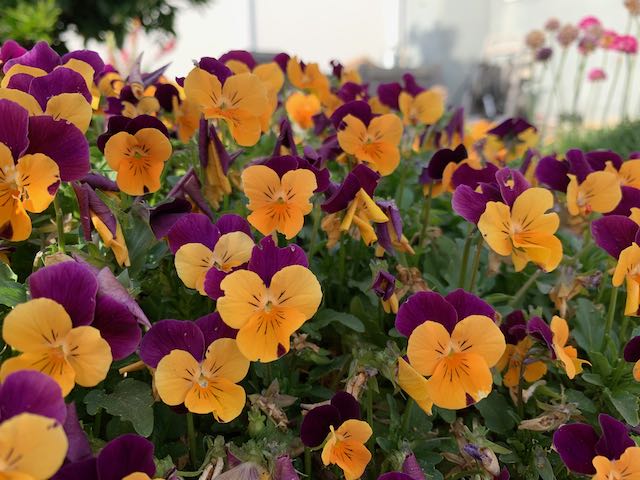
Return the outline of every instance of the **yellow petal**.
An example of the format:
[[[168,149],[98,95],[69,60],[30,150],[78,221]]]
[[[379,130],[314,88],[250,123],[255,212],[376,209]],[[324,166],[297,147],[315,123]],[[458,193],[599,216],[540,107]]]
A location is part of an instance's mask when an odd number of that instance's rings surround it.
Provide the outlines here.
[[[219,377],[224,378],[233,383],[237,383],[244,379],[249,369],[249,361],[242,354],[238,348],[236,339],[222,338],[211,343],[208,347],[202,367],[203,374],[208,377]]]
[[[36,99],[27,93],[20,90],[9,88],[0,88],[0,99],[6,99],[17,103],[29,112],[29,116],[42,115],[43,113],[42,109]]]
[[[428,389],[427,380],[421,375],[408,363],[403,359],[399,357],[398,362],[398,384],[409,396],[415,400],[419,407],[429,415],[431,415],[433,403],[428,394]]]
[[[407,353],[411,366],[420,374],[426,376],[432,375],[443,358],[450,354],[451,348],[451,338],[449,333],[443,325],[437,322],[431,321],[426,321],[414,329],[409,338],[408,342]]]
[[[445,110],[445,102],[443,94],[437,90],[431,89],[433,90],[426,90],[420,93],[415,97],[414,104],[417,119],[422,123],[428,125],[436,123],[442,116]]]
[[[67,395],[72,391],[75,384],[75,372],[72,366],[66,361],[59,348],[51,348],[44,350],[40,350],[36,352],[30,352],[21,354],[16,357],[10,358],[3,362],[0,371],[0,378],[4,379],[11,373],[22,370],[33,370],[38,371],[52,378],[60,386],[63,397]]]
[[[155,373],[155,384],[159,395],[163,402],[172,406],[183,404],[188,393],[197,382],[200,374],[200,367],[197,360],[188,352],[181,350],[172,350],[169,354],[163,357],[158,364]]]
[[[212,253],[212,257],[220,270],[227,272],[234,268],[239,266],[249,261],[254,246],[254,242],[246,233],[237,231],[228,233],[222,235],[216,244]]]
[[[231,101],[233,108],[243,110],[255,117],[260,116],[267,107],[267,97],[265,88],[259,77],[250,73],[243,73],[234,75],[226,79],[222,88],[222,92],[223,96]]]
[[[476,354],[482,357],[488,367],[493,367],[499,360],[505,349],[505,339],[500,329],[493,320],[488,317],[481,315],[470,315],[457,323],[452,333],[451,338],[455,350],[462,352],[467,352]]]
[[[269,289],[269,295],[274,304],[280,307],[294,310],[301,313],[305,320],[312,317],[316,312],[320,304],[322,297],[322,292],[321,287],[315,275],[309,269],[299,265],[292,265],[283,268],[275,274],[272,278]]]
[[[24,208],[28,211],[36,213],[42,212],[50,205],[53,200],[54,196],[49,193],[48,188],[56,183],[60,181],[59,174],[59,167],[52,159],[45,155],[40,153],[23,155],[18,161],[16,168],[20,179],[20,184],[25,189],[26,198],[24,201]]]
[[[217,106],[216,100],[220,98],[222,94],[222,86],[219,80],[213,75],[200,68],[196,67],[186,77],[184,83],[184,89],[186,98],[198,105],[200,109],[205,111],[205,118],[212,118],[207,115],[207,109],[216,108]]]
[[[340,147],[347,153],[354,155],[362,149],[363,141],[367,134],[367,129],[363,122],[358,118],[352,115],[346,115],[342,121],[345,125],[345,128],[338,130],[337,136]]]
[[[178,276],[188,288],[195,289],[202,295],[206,295],[204,288],[204,284],[207,273],[214,264],[214,253],[206,246],[199,243],[189,243],[181,246],[175,254],[175,265]]]
[[[509,207],[505,204],[500,202],[487,202],[485,210],[478,222],[478,227],[488,245],[497,253],[505,256],[511,254],[513,246],[511,239],[511,215]]]
[[[67,360],[74,370],[76,383],[85,387],[91,387],[96,385],[106,378],[108,372],[112,362],[112,358],[111,349],[107,341],[102,338],[99,330],[90,326],[81,326],[72,329],[68,334],[66,338],[68,349]]]
[[[233,328],[239,329],[247,323],[257,311],[262,309],[267,290],[262,280],[256,273],[246,270],[238,270],[226,276],[221,283],[221,289],[224,291],[225,295],[217,300],[217,308],[224,322]]]
[[[0,83],[0,87],[5,88],[8,86],[10,80],[14,75],[21,74],[26,74],[31,76],[35,78],[43,76],[47,74],[47,72],[39,68],[20,64],[14,64],[5,74]]]
[[[84,96],[78,93],[63,93],[52,97],[48,100],[44,114],[52,117],[57,120],[61,119],[69,122],[73,124],[84,133],[89,127],[92,116],[93,110],[90,103],[86,100]]]
[[[640,246],[634,242],[630,246],[625,248],[619,255],[618,260],[612,279],[613,286],[617,287],[622,285],[623,281],[629,272],[635,269],[640,263]]]

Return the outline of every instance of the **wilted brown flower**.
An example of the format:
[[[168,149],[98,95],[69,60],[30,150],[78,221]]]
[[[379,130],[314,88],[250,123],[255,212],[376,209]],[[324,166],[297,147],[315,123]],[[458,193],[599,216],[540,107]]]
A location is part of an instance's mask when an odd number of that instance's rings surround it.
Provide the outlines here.
[[[527,34],[525,38],[525,43],[531,50],[536,51],[544,46],[546,38],[545,33],[541,30],[533,30]]]
[[[260,409],[266,416],[272,420],[279,429],[286,430],[288,425],[288,418],[283,408],[290,406],[296,401],[296,397],[282,394],[279,393],[279,384],[276,378],[265,391],[260,395],[256,394],[250,395],[248,397],[252,405]]]
[[[396,289],[396,294],[399,300],[408,293],[415,293],[421,291],[430,291],[430,290],[420,271],[414,267],[405,267],[401,265],[397,265],[396,267],[398,274],[396,278],[402,285],[401,287]]]
[[[364,388],[367,384],[369,379],[377,375],[378,372],[375,368],[365,367],[359,369],[355,374],[348,379],[345,387],[345,391],[355,397],[353,398],[359,399]]]
[[[579,29],[575,26],[571,24],[565,24],[559,31],[557,35],[557,39],[559,43],[563,47],[567,47],[577,39],[579,33]]]

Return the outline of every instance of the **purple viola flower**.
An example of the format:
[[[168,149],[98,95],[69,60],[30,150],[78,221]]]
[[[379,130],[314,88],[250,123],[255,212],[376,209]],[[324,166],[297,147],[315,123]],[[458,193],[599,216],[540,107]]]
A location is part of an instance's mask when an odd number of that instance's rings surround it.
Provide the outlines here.
[[[42,268],[34,273],[29,278],[29,287],[32,298],[48,298],[62,305],[71,318],[73,327],[90,325],[98,329],[102,337],[109,343],[114,360],[125,358],[137,349],[141,336],[141,332],[136,318],[124,302],[100,289],[98,277],[94,271],[83,263],[72,261],[67,261]]]
[[[4,42],[0,48],[0,64],[3,64],[12,59],[21,56],[28,51],[14,40],[9,39]]]
[[[345,103],[357,100],[361,100],[368,101],[369,97],[368,88],[368,84],[359,84],[352,82],[345,82],[338,90],[336,94],[340,100]]]
[[[515,310],[507,315],[500,326],[501,331],[505,337],[506,343],[515,345],[526,337],[527,333],[527,322],[522,310]]]
[[[341,184],[333,189],[332,193],[330,188],[326,193],[331,193],[329,197],[321,206],[322,210],[328,213],[335,213],[344,210],[355,197],[359,190],[363,189],[371,198],[380,180],[380,174],[379,174],[363,164],[358,164],[345,178]]]
[[[396,278],[392,274],[385,270],[380,270],[377,274],[371,287],[374,292],[377,296],[383,300],[389,300],[395,291],[395,286]]]
[[[332,398],[329,404],[316,407],[309,411],[304,418],[301,425],[301,439],[304,445],[311,448],[317,447],[323,443],[330,431],[331,426],[337,429],[344,422],[351,419],[360,420],[360,408],[356,399],[350,394],[339,390]]]
[[[568,469],[575,473],[587,475],[592,475],[597,473],[591,461],[597,456],[601,455],[613,461],[619,459],[627,448],[635,446],[635,442],[629,435],[625,424],[606,414],[600,414],[598,418],[601,430],[600,436],[591,425],[580,423],[569,424],[561,426],[553,435],[553,444],[555,449]]]
[[[96,143],[101,152],[103,152],[108,141],[113,135],[124,131],[134,136],[140,130],[144,128],[153,128],[162,132],[165,136],[169,137],[168,131],[166,127],[158,118],[148,115],[139,115],[133,119],[120,115],[116,115],[109,118],[107,131],[99,136]]]
[[[638,243],[640,240],[640,227],[632,220],[626,216],[620,215],[606,215],[592,222],[591,226],[591,230],[595,243],[615,259],[617,259],[622,251],[634,242]]]
[[[419,178],[420,183],[427,184],[437,181],[441,181],[443,177],[446,168],[451,164],[458,164],[468,158],[467,150],[464,145],[461,144],[453,150],[446,148],[441,149],[435,152],[428,165],[424,167]]]
[[[139,354],[144,363],[152,368],[156,368],[161,359],[167,355],[173,350],[182,350],[188,352],[199,362],[203,360],[207,347],[216,340],[220,338],[236,338],[237,330],[230,327],[225,324],[218,313],[214,312],[195,321],[166,319],[154,323],[151,328],[144,336],[140,344]]]
[[[256,67],[257,63],[255,59],[251,53],[247,51],[243,50],[231,50],[224,54],[219,57],[219,61],[225,64],[230,61],[234,61],[239,62],[244,64],[252,71]]]
[[[154,445],[148,440],[138,435],[132,434],[125,434],[107,443],[102,449],[97,456],[64,465],[51,480],[121,480],[133,473],[143,473],[152,479],[156,472],[154,460]]]
[[[380,200],[375,203],[389,219],[387,222],[374,224],[379,246],[390,255],[396,255],[396,249],[413,254],[414,252],[409,243],[403,234],[403,222],[398,208],[394,200]]]
[[[93,228],[91,216],[96,215],[109,230],[115,239],[117,232],[117,221],[116,217],[111,210],[97,194],[92,186],[90,182],[86,182],[83,177],[82,181],[71,182],[75,194],[78,202],[81,224],[85,240],[90,241]],[[99,175],[93,174],[92,181]],[[112,182],[104,177],[103,177],[105,181]],[[116,191],[118,190],[116,185]]]
[[[64,424],[67,414],[67,410],[60,386],[50,377],[38,371],[32,370],[21,370],[10,374],[6,377],[0,386],[0,422],[22,413],[30,413],[40,415],[54,419]]]
[[[176,255],[182,246],[189,244],[201,244],[213,253],[216,246],[223,235],[237,232],[241,232],[246,235],[247,241],[251,241],[251,232],[249,224],[243,217],[233,214],[224,214],[214,224],[206,215],[195,213],[190,213],[179,218],[166,234],[171,252]],[[230,272],[243,267],[247,264],[243,264],[229,270],[223,269],[221,265],[213,265],[205,274],[202,294],[206,294],[215,300],[224,294],[220,287],[222,281]],[[185,257],[185,261],[190,262],[191,256]],[[230,245],[225,248],[232,248],[236,245]]]
[[[409,297],[399,308],[395,323],[396,329],[404,336],[409,337],[415,328],[429,320],[440,323],[451,333],[458,322],[471,315],[483,315],[495,320],[495,310],[488,304],[476,296],[461,289],[457,289],[445,296],[432,292],[418,292]]]
[[[305,158],[292,155],[285,155],[283,156],[274,156],[255,163],[266,166],[273,170],[282,178],[286,172],[299,169],[305,169],[310,171],[315,175],[317,187],[313,193],[320,193],[325,191],[329,188],[330,182],[330,171],[326,168],[319,168],[314,165]]]

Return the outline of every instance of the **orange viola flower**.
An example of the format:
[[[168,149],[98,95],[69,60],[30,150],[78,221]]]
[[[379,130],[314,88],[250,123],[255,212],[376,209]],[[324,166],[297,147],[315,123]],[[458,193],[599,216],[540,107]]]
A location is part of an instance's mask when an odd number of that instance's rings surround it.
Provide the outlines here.
[[[245,169],[242,174],[242,182],[244,191],[249,200],[248,209],[252,212],[247,218],[252,225],[265,236],[275,231],[282,233],[289,239],[295,237],[303,227],[304,221],[304,216],[311,212],[313,207],[310,201],[312,195],[317,186],[315,175],[310,170],[304,169],[289,170],[280,177],[277,172],[264,165],[254,165]]]
[[[622,193],[618,176],[616,174],[606,171],[597,171],[588,174],[584,180],[579,182],[575,174],[567,174],[570,180],[566,192],[567,207],[570,214],[586,216],[593,212],[604,213],[608,213],[615,209],[622,197]]]
[[[199,67],[195,67],[187,76],[184,83],[186,97],[198,105],[206,119],[220,119],[226,122],[235,141],[241,146],[254,146],[258,141],[261,134],[261,117],[268,108],[267,90],[259,77],[252,73],[232,74],[231,70],[220,62],[213,59],[202,59]]]
[[[640,189],[640,159],[632,159],[624,162],[616,169],[612,161],[607,161],[606,164],[605,171],[616,174],[622,186],[626,186]]]
[[[640,447],[628,447],[617,460],[612,460],[602,455],[595,456],[592,461],[593,465],[596,470],[596,474],[592,478],[595,480],[609,480],[613,479],[630,480],[640,478]]]
[[[507,344],[505,351],[497,366],[498,370],[507,370],[503,377],[503,384],[507,387],[515,387],[519,385],[521,378],[530,383],[538,380],[546,374],[547,370],[546,364],[542,361],[538,361],[528,362],[529,351],[533,345],[533,340],[529,337],[525,337],[515,345]]]
[[[321,112],[321,107],[320,100],[313,94],[306,95],[300,92],[295,92],[290,95],[285,104],[285,108],[290,118],[301,128],[306,130],[313,126],[313,116]]]
[[[566,320],[555,315],[552,319],[550,326],[552,333],[552,346],[556,356],[561,363],[568,377],[572,379],[578,374],[582,372],[582,364],[591,364],[589,362],[578,358],[576,347],[566,345],[569,338],[569,329]]]
[[[341,148],[347,153],[355,156],[358,161],[365,162],[372,168],[384,176],[391,174],[398,167],[400,160],[399,146],[403,131],[402,122],[399,117],[394,114],[386,114],[374,117],[369,105],[363,101],[354,101],[347,103],[336,110],[331,118],[338,132],[337,137]]]
[[[430,125],[435,123],[443,116],[445,109],[445,97],[442,91],[435,89],[429,89],[421,92],[414,96],[406,91],[402,91],[398,98],[398,104],[405,125],[414,125],[421,124]]]
[[[297,88],[310,91],[319,95],[321,95],[329,90],[329,81],[325,75],[321,73],[317,63],[306,64],[295,57],[293,57],[288,60],[286,68],[287,76],[292,85]]]
[[[339,466],[343,471],[346,480],[354,480],[358,479],[362,476],[367,465],[371,459],[371,454],[365,445],[373,433],[372,429],[368,423],[364,421],[355,419],[350,419],[342,423],[337,430],[331,425],[328,439],[323,448],[321,457],[324,465],[334,464]]]

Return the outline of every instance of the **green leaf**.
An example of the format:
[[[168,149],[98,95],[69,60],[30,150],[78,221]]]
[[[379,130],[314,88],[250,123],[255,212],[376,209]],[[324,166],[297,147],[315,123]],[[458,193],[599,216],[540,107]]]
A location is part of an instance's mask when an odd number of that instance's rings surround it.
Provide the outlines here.
[[[610,376],[612,370],[610,364],[606,358],[601,352],[597,351],[589,352],[589,357],[591,361],[592,365],[592,372],[599,374],[602,378],[606,378]]]
[[[539,476],[541,478],[544,480],[555,480],[556,478],[554,474],[553,469],[546,455],[545,451],[541,448],[537,447],[534,453],[535,466]]]
[[[147,437],[151,435],[154,423],[153,408],[154,402],[150,386],[143,382],[129,378],[117,384],[113,393],[108,394],[102,390],[92,390],[86,395],[84,402],[90,415],[96,415],[101,408],[111,415],[118,417],[122,420],[131,422],[136,432],[141,435]]]
[[[604,333],[604,326],[605,324],[603,311],[599,309],[590,301],[585,298],[578,298],[577,305],[576,314],[574,318],[575,324],[572,334],[579,346],[584,350],[588,352],[600,350]]]
[[[16,281],[17,276],[6,263],[0,262],[0,304],[10,307],[14,307],[18,304],[26,301],[26,287]]]
[[[604,384],[600,375],[593,373],[586,372],[581,375],[582,379],[591,384],[603,387],[605,385]]]
[[[633,426],[636,426],[640,423],[640,419],[638,415],[638,401],[637,396],[626,391],[620,391],[612,392],[608,389],[605,389],[605,393],[615,408],[625,420],[628,423]]]
[[[365,331],[365,327],[362,321],[352,314],[342,312],[338,312],[332,309],[323,309],[318,313],[313,321],[314,326],[318,329],[322,328],[334,322],[337,322],[359,333],[363,333]]]
[[[492,431],[500,434],[504,434],[511,431],[515,426],[515,420],[509,413],[510,408],[509,404],[505,398],[497,392],[494,391],[486,398],[475,405],[480,412],[485,421],[485,426]]]

